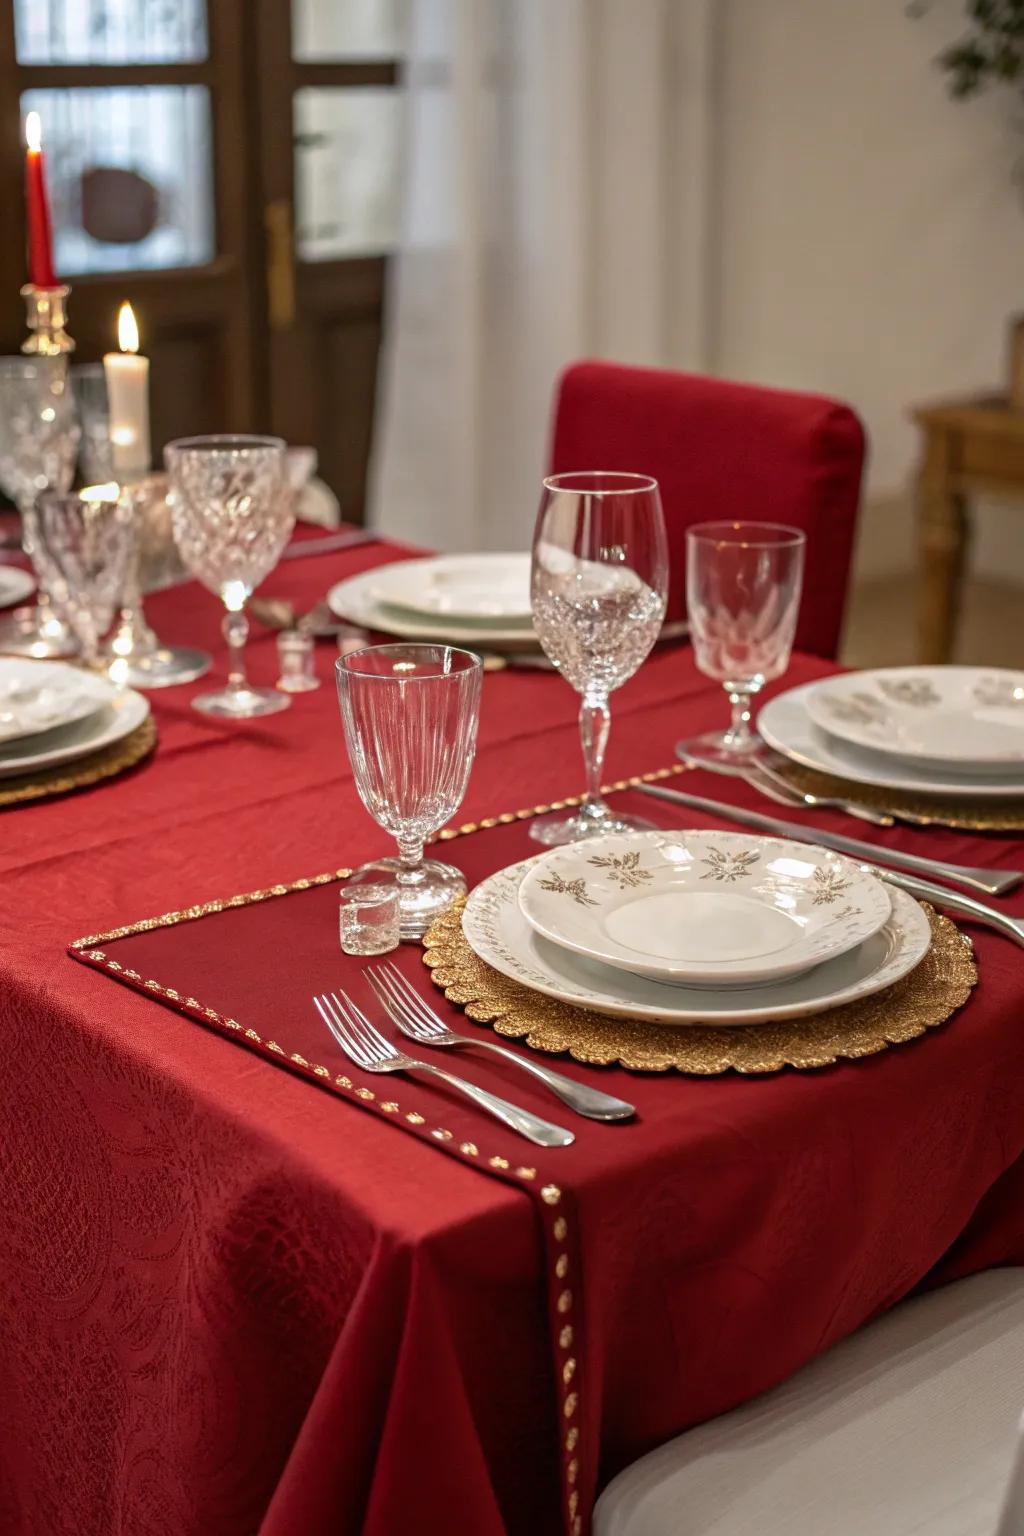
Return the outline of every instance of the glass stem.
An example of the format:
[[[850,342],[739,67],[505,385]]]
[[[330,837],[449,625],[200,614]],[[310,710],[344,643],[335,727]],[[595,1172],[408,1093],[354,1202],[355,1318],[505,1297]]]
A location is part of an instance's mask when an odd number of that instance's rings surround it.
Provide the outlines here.
[[[396,873],[396,879],[399,886],[407,887],[417,884],[425,878],[422,867],[423,847],[423,840],[398,837],[401,866]]]
[[[610,715],[607,693],[585,693],[582,697],[579,714],[579,727],[586,774],[586,793],[579,815],[595,820],[601,820],[609,814],[600,790],[606,748],[610,726]]]
[[[730,750],[740,752],[753,750],[757,739],[751,730],[751,703],[758,689],[748,683],[726,681],[723,685],[731,704],[731,723],[724,737],[724,743]]]
[[[244,611],[228,610],[222,622],[222,632],[228,646],[228,684],[229,690],[236,693],[244,691],[248,688],[248,682],[244,658],[244,649],[249,631],[249,623]]]

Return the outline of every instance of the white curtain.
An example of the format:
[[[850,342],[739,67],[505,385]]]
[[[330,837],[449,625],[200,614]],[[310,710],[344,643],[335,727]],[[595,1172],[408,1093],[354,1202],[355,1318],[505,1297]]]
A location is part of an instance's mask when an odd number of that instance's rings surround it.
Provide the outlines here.
[[[371,519],[391,534],[442,549],[527,547],[545,458],[552,390],[561,367],[578,357],[599,355],[625,361],[701,366],[704,348],[707,105],[710,98],[711,0],[413,0],[408,64],[403,235],[392,269],[371,478]]]

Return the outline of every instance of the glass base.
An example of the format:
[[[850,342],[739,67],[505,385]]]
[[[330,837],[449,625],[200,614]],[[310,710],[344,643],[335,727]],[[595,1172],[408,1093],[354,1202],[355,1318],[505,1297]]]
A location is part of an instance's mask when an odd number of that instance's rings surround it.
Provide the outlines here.
[[[413,884],[400,885],[400,934],[403,941],[418,940],[422,938],[433,922],[453,901],[466,894],[467,886],[464,875],[452,865],[425,858],[419,867],[422,878]],[[390,857],[360,867],[359,873],[361,877],[370,872],[378,871],[396,875],[405,868],[400,858]]]
[[[138,689],[158,689],[195,681],[210,670],[212,659],[210,654],[195,648],[158,646],[156,650],[137,658],[116,657],[110,664],[110,675],[116,681]]]
[[[0,654],[14,655],[42,659],[56,659],[77,656],[79,649],[67,626],[50,611],[28,606],[14,610],[0,619]]]
[[[246,687],[235,690],[227,688],[217,692],[201,695],[192,700],[192,707],[198,711],[214,717],[232,719],[247,719],[275,713],[290,707],[291,698],[271,690]]]
[[[731,771],[739,775],[747,774],[756,764],[756,758],[763,741],[753,733],[746,738],[741,738],[739,744],[729,730],[680,741],[675,748],[677,759],[697,767],[703,766],[718,771]]]
[[[529,836],[544,846],[561,846],[594,837],[632,832],[657,830],[655,824],[643,818],[609,814],[601,818],[579,812],[570,816],[546,817],[533,820],[530,825]]]

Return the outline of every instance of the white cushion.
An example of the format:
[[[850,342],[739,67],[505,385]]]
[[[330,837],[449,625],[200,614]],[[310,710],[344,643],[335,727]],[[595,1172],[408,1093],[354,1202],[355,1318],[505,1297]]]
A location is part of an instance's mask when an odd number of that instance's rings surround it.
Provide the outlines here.
[[[664,1445],[622,1472],[600,1496],[595,1513],[593,1536],[994,1536],[1013,1467],[1017,1424],[1024,1401],[1024,1268],[988,1271],[900,1305],[825,1354],[769,1393]]]

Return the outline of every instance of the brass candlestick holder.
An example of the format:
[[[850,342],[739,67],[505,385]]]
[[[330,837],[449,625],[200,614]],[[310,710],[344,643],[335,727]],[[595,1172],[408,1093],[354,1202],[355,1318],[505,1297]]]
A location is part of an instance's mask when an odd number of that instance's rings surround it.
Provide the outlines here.
[[[76,345],[67,331],[67,303],[71,290],[69,285],[61,285],[50,288],[41,288],[29,283],[20,290],[26,303],[28,335],[21,348],[24,354],[44,356],[58,356],[72,353]]]

